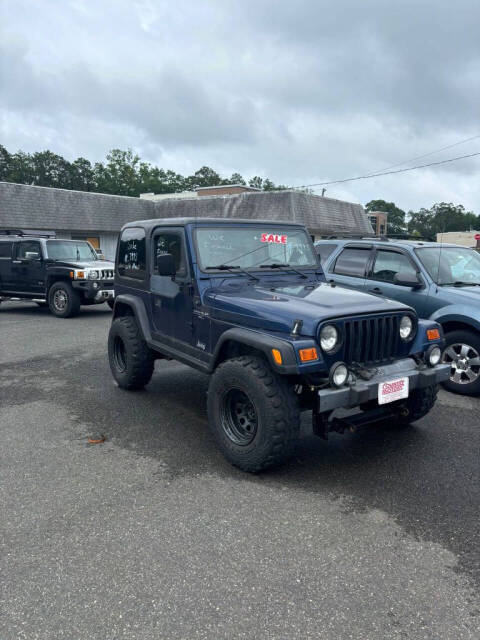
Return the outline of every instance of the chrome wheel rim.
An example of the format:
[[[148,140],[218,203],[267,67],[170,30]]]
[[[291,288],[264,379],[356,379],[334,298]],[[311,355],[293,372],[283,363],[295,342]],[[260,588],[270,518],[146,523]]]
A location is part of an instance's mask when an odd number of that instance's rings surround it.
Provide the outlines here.
[[[61,289],[57,289],[54,294],[53,300],[53,304],[55,309],[60,312],[64,311],[67,305],[68,301],[68,296],[65,290]]]
[[[475,383],[480,377],[480,355],[476,349],[470,345],[462,343],[456,343],[447,347],[443,354],[442,362],[450,364],[451,370],[450,381],[456,384],[465,385]]]
[[[241,446],[247,446],[254,440],[258,427],[258,419],[256,410],[254,405],[246,393],[238,389],[231,389],[223,395],[222,402],[222,426],[224,431],[230,440],[234,443]]]

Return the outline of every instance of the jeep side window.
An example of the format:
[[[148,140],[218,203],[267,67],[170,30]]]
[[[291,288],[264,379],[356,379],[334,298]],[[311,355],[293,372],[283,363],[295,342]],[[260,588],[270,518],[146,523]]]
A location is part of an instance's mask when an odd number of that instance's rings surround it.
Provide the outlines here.
[[[415,276],[417,272],[407,256],[401,253],[383,250],[379,250],[376,256],[375,263],[372,274],[370,278],[375,280],[379,280],[394,283],[394,278],[397,273],[408,273]]]
[[[175,265],[176,275],[185,276],[187,272],[186,267],[186,259],[182,235],[180,232],[172,231],[164,231],[154,237],[153,244],[154,270],[157,268],[157,257],[164,254],[170,254],[173,256]]]
[[[371,251],[369,247],[363,248],[346,247],[340,254],[336,260],[333,272],[336,274],[357,277],[365,277],[366,269],[369,259]]]
[[[121,276],[143,280],[146,278],[146,249],[145,230],[138,227],[131,227],[125,229],[122,234],[119,242],[118,255],[118,271]]]
[[[27,259],[34,260],[38,260],[42,257],[40,243],[35,241],[23,241],[17,244],[17,249],[16,258],[23,260]]]

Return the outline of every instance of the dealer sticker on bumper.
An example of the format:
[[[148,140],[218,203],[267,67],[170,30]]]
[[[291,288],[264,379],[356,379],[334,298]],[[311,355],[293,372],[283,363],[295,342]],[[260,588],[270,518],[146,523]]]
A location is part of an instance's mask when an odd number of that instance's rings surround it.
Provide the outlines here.
[[[378,388],[378,401],[379,405],[385,404],[409,397],[409,378],[407,377],[379,383]]]

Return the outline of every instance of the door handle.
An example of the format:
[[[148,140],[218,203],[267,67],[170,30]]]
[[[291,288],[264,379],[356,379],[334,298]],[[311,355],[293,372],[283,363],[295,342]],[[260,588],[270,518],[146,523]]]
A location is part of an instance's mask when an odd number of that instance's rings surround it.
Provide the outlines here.
[[[22,261],[20,260],[12,260],[12,264],[22,264]]]

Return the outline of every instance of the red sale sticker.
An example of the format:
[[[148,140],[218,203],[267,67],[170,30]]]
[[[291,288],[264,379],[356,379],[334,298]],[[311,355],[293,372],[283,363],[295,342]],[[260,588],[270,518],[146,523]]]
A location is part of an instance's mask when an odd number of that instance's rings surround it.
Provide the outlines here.
[[[266,243],[287,244],[287,235],[274,234],[268,233],[262,233],[261,238],[261,242]]]

